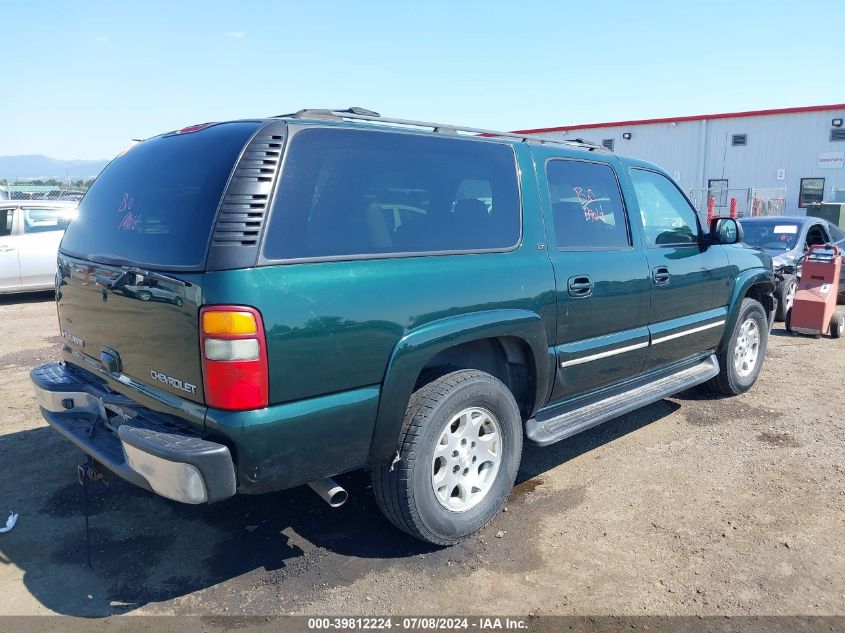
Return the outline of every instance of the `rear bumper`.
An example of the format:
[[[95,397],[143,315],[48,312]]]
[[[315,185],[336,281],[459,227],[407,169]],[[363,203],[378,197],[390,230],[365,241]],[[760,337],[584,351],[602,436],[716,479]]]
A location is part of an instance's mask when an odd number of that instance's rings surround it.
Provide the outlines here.
[[[236,490],[235,468],[228,446],[208,440],[177,427],[154,412],[142,408],[129,398],[109,391],[97,382],[84,379],[63,363],[51,363],[34,368],[30,374],[42,415],[53,428],[110,471],[131,483],[176,501],[194,504],[218,501],[234,495]]]

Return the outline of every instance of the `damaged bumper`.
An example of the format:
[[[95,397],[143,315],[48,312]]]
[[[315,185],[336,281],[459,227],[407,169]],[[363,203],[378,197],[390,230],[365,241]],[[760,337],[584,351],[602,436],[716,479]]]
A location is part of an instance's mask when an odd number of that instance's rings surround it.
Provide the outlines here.
[[[124,396],[111,392],[95,381],[89,380],[63,363],[51,363],[34,368],[30,374],[42,415],[53,428],[108,470],[133,484],[173,500],[193,504],[218,501],[236,494],[236,480],[234,464],[228,447],[187,432]]]

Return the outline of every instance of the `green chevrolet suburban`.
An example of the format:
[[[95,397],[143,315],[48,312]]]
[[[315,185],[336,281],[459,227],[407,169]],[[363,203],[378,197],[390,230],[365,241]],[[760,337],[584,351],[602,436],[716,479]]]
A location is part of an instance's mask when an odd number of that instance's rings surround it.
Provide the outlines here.
[[[392,524],[416,537],[441,546],[456,543],[483,527],[499,511],[516,477],[524,441],[545,446],[700,383],[730,395],[749,390],[761,371],[775,302],[771,257],[742,244],[742,230],[732,219],[717,219],[704,228],[686,197],[662,169],[582,141],[564,141],[388,118],[352,107],[193,126],[142,141],[112,161],[86,194],[59,247],[56,295],[64,361],[35,367],[31,374],[41,412],[51,426],[87,454],[90,466],[171,499],[196,504],[308,484],[334,506],[348,494],[330,477],[357,469],[369,470],[378,503]]]

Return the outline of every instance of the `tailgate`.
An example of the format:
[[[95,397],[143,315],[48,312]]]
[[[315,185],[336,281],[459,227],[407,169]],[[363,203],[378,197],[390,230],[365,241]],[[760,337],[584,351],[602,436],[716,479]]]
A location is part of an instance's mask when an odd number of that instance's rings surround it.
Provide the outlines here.
[[[57,295],[60,329],[68,348],[89,358],[96,365],[113,374],[121,375],[193,402],[203,403],[202,375],[198,326],[198,312],[201,299],[202,273],[167,273],[143,271],[129,267],[111,266],[73,258],[60,254]]]

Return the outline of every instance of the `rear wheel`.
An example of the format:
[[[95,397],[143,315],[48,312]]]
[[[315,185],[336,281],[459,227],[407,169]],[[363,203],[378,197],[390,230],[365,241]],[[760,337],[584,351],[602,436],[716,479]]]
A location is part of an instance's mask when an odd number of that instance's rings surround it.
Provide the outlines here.
[[[737,395],[746,391],[754,384],[761,370],[766,351],[769,329],[765,312],[761,304],[755,300],[746,297],[741,304],[737,321],[726,348],[717,354],[721,372],[708,383],[713,390],[730,395]]]
[[[423,386],[412,395],[407,409],[397,462],[380,465],[372,473],[373,488],[376,499],[385,516],[398,528],[422,540],[439,545],[452,545],[465,539],[486,525],[501,508],[514,482],[521,458],[523,429],[519,409],[509,389],[495,377],[477,370],[461,370],[443,376]]]
[[[148,301],[152,298],[152,294],[148,291],[140,291],[137,295],[138,299],[142,301]]]

